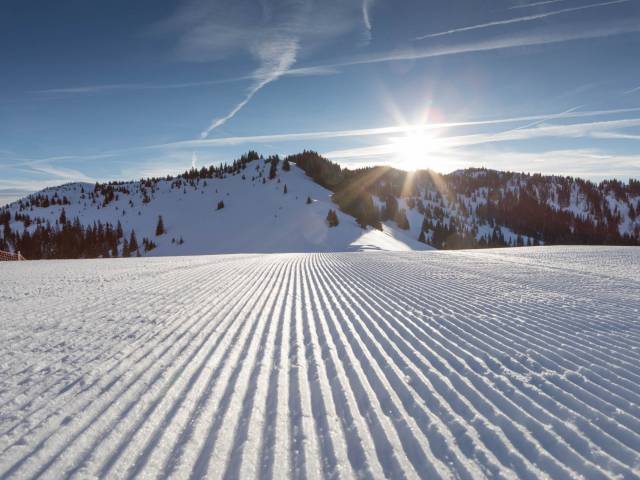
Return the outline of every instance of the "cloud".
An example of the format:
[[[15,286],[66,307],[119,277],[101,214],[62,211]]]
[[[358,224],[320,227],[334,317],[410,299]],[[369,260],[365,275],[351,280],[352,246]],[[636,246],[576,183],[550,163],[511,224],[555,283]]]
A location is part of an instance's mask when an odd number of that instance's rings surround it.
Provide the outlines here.
[[[214,2],[202,0],[192,0],[181,5],[172,17],[158,24],[154,29],[155,33],[177,34],[178,39],[174,54],[183,60],[209,62],[233,56],[239,58],[248,54],[258,65],[250,75],[252,81],[243,98],[225,114],[213,119],[208,127],[200,134],[204,139],[214,130],[223,125],[243,109],[262,88],[295,70],[294,65],[302,53],[352,30],[357,23],[360,13],[358,0],[326,0],[319,2],[308,0],[261,0],[257,2],[245,0]],[[320,66],[297,70],[299,74],[314,74],[320,71],[326,72],[328,67]]]
[[[258,71],[251,74],[223,79],[164,84],[129,83],[117,84],[107,84],[52,88],[32,91],[29,93],[42,94],[96,94],[114,91],[123,91],[162,90],[185,89],[207,87],[215,85],[251,80],[259,81],[264,79],[264,76],[260,77]],[[316,67],[291,68],[284,72],[282,76],[293,76],[297,77],[308,76],[332,75],[340,72],[336,67],[324,66],[318,66]]]
[[[640,141],[640,135],[612,132],[594,132],[592,136],[595,138],[602,139],[630,140]]]
[[[129,179],[134,179],[158,177],[163,177],[167,175],[178,175],[188,170],[193,167],[193,152],[190,156],[188,152],[166,151],[152,157],[141,159],[134,163],[128,162],[124,162],[121,169],[118,174],[120,178]],[[204,158],[200,155],[196,160],[203,165],[208,165],[219,162],[222,159],[214,158]]]
[[[414,48],[357,56],[336,63],[324,65],[324,67],[339,68],[369,64],[404,61],[408,61],[474,53],[486,52],[535,46],[539,46],[584,40],[594,39],[639,32],[640,24],[636,19],[627,19],[610,25],[599,25],[586,28],[580,28],[573,31],[543,31],[528,33],[521,33],[447,46],[437,46],[422,48]]]
[[[450,159],[459,156],[459,150],[467,151],[468,147],[483,145],[507,143],[542,138],[562,138],[571,139],[582,138],[605,139],[626,139],[631,140],[640,139],[638,136],[617,133],[614,131],[634,127],[640,127],[640,118],[588,122],[559,125],[540,125],[528,128],[514,129],[496,133],[483,133],[434,137],[434,152],[429,154],[435,155],[448,156],[447,163],[452,163]],[[395,141],[387,141],[386,143],[324,152],[324,155],[331,159],[343,161],[356,160],[370,160],[380,156],[389,157],[398,153],[399,143]]]
[[[476,134],[454,137],[449,137],[443,140],[445,144],[451,147],[455,147],[493,143],[519,141],[548,137],[561,138],[598,138],[597,135],[608,131],[640,126],[640,118],[631,118],[629,119],[613,120],[561,125],[540,125],[533,128],[526,128],[518,130],[511,130],[494,134]]]
[[[538,115],[533,115],[472,121],[436,123],[417,125],[398,125],[360,129],[273,134],[269,135],[233,136],[210,139],[190,140],[146,146],[142,149],[186,149],[240,145],[245,144],[272,143],[282,142],[322,140],[355,137],[366,137],[413,132],[417,130],[430,131],[464,127],[485,126],[525,122],[541,122],[553,120],[595,117],[626,114],[640,112],[640,107],[631,108],[589,111],[577,111],[573,109],[561,113]],[[524,127],[531,127],[531,124]]]
[[[638,86],[636,87],[624,92],[623,95],[634,94],[632,93],[639,92],[640,90],[640,86]]]
[[[119,151],[114,151],[97,154],[75,155],[60,155],[47,157],[38,159],[18,157],[14,155],[5,158],[1,158],[0,161],[5,160],[9,160],[11,163],[0,165],[4,168],[18,168],[42,164],[47,165],[54,162],[65,161],[96,160],[116,157],[121,153],[127,152],[124,150]]]
[[[363,19],[364,25],[367,30],[371,31],[372,27],[372,25],[370,19],[370,9],[373,3],[373,0],[363,0],[362,5],[362,9]]]
[[[407,133],[415,134],[417,130],[432,132],[436,145],[429,158],[440,166],[441,171],[473,165],[465,155],[481,155],[489,145],[505,145],[540,138],[574,139],[579,138],[589,138],[597,140],[640,141],[640,135],[626,134],[625,129],[640,127],[640,117],[595,121],[597,117],[618,116],[640,112],[640,106],[635,108],[588,111],[567,110],[559,113],[420,125],[399,125],[371,128],[334,131],[323,131],[251,136],[240,136],[193,140],[137,147],[93,155],[64,155],[39,159],[21,159],[22,163],[11,165],[4,164],[3,168],[16,168],[50,176],[47,180],[18,185],[10,181],[0,181],[0,187],[15,188],[32,191],[48,186],[71,181],[95,181],[75,169],[53,167],[52,163],[59,161],[82,161],[112,157],[128,158],[149,152],[148,160],[133,164],[126,162],[127,169],[120,172],[121,178],[138,178],[146,176],[162,176],[168,173],[178,173],[194,165],[194,159],[201,165],[211,164],[223,160],[228,160],[228,153],[222,156],[216,150],[222,147],[246,145],[254,149],[257,144],[271,144],[296,141],[316,141],[347,138],[382,138],[382,143],[360,147],[326,151],[324,155],[345,165],[361,165],[367,161],[371,163],[392,162],[398,151],[398,142],[391,138]],[[478,127],[485,128],[522,122],[521,127],[494,132],[443,135],[450,130]],[[586,117],[592,121],[551,125],[547,122],[565,122]],[[512,165],[506,164],[504,168],[517,168]],[[21,161],[12,156],[11,161]]]
[[[365,28],[365,44],[367,45],[371,42],[372,38],[372,27],[370,11],[373,4],[375,0],[362,0],[362,14],[363,24]]]
[[[272,71],[259,67],[247,75],[224,79],[161,85],[147,84],[120,84],[85,86],[40,90],[36,93],[78,94],[83,93],[97,93],[118,90],[171,89],[204,87],[218,84],[249,80],[254,82],[242,102],[241,108],[253,97],[256,86],[262,83],[266,84],[283,76],[302,76],[335,74],[343,68],[368,64],[416,60],[511,49],[601,38],[632,33],[640,31],[640,23],[637,19],[629,18],[612,24],[578,28],[572,31],[544,31],[515,34],[453,45],[421,48],[411,48],[364,55],[359,55],[329,64],[308,65],[284,70]],[[223,56],[213,40],[207,43],[191,40],[182,40],[177,51],[183,60],[202,61],[212,60]],[[349,30],[344,22],[337,21],[338,25],[332,29],[309,29],[306,35],[299,34],[301,38],[320,37],[327,38]],[[237,51],[238,45],[232,45],[227,41],[221,44],[228,47],[228,55]],[[250,44],[246,40],[238,43],[248,49]],[[638,91],[640,86],[624,93],[629,94]],[[247,32],[252,31],[250,27],[246,27]],[[174,23],[182,24],[177,19]],[[630,0],[615,0],[618,2]]]
[[[456,168],[477,167],[485,167],[500,170],[537,172],[549,175],[571,176],[590,179],[595,181],[613,178],[623,179],[636,177],[640,177],[640,155],[614,155],[600,149],[553,149],[555,150],[537,151],[491,150],[485,151],[459,151],[456,159],[458,163]]]
[[[252,99],[255,94],[268,84],[276,80],[284,74],[295,63],[299,45],[297,38],[285,34],[280,38],[271,38],[263,43],[256,45],[251,49],[255,57],[259,59],[260,65],[255,75],[260,79],[255,81],[249,89],[244,99],[242,100],[225,115],[213,120],[207,129],[201,133],[201,138],[206,138],[211,132],[225,123],[236,115]]]
[[[536,151],[523,151],[512,149],[457,149],[430,153],[420,162],[412,162],[409,168],[430,168],[441,173],[449,173],[456,170],[473,167],[482,167],[507,171],[516,171],[588,178],[595,181],[612,178],[626,179],[631,178],[640,178],[640,155],[626,155],[612,154],[599,149],[559,149]],[[353,156],[347,151],[326,152],[322,154],[348,167],[357,168],[369,165],[379,165],[384,164],[401,168],[408,168],[393,157],[397,152],[391,148],[380,147],[369,152],[361,151],[358,156]]]
[[[30,169],[36,173],[53,175],[57,181],[76,182],[85,182],[92,183],[96,181],[94,178],[88,176],[77,170],[67,168],[55,167],[49,164],[39,163],[41,164],[31,165]]]
[[[544,0],[546,1],[541,1],[527,4],[511,6],[509,9],[519,9],[530,8],[540,6],[564,2],[567,0]]]
[[[0,196],[7,198],[11,197],[10,201],[20,198],[30,193],[47,187],[54,184],[40,181],[18,180],[0,180]]]
[[[35,191],[41,190],[47,187],[58,185],[62,183],[81,182],[93,183],[97,180],[77,170],[73,169],[58,167],[45,162],[42,159],[39,161],[22,165],[18,169],[27,172],[31,178],[17,180],[13,179],[0,179],[0,207],[5,203],[13,201]]]
[[[386,148],[379,147],[370,153],[362,151],[359,156],[351,156],[348,151],[325,152],[324,155],[348,167],[357,168],[369,165],[386,165],[409,169],[422,168],[429,168],[442,173],[449,173],[456,170],[473,167],[484,167],[499,170],[537,173],[588,178],[595,181],[611,178],[627,179],[640,177],[640,155],[615,155],[599,149],[559,149],[536,151],[523,151],[512,149],[459,149],[428,153],[422,160],[405,165],[394,156],[397,152],[390,147]]]
[[[463,32],[499,26],[532,21],[545,18],[588,9],[597,8],[619,4],[627,3],[631,0],[612,0],[612,1],[597,3],[575,7],[566,8],[558,10],[536,14],[503,20],[494,21],[486,23],[463,27],[448,30],[416,37],[415,40],[421,40],[443,36]]]

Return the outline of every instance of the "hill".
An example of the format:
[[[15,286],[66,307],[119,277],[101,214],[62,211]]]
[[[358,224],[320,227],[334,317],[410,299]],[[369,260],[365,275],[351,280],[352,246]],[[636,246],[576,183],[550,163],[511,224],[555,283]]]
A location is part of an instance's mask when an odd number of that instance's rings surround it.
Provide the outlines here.
[[[449,249],[552,244],[594,244],[637,245],[640,240],[640,181],[631,179],[627,184],[617,180],[604,181],[597,185],[579,178],[495,171],[486,169],[467,169],[444,175],[428,170],[408,172],[388,167],[372,167],[355,170],[344,169],[311,151],[291,156],[314,180],[336,192],[334,199],[343,210],[351,212],[362,223],[376,226],[381,222],[393,223],[435,247]],[[367,204],[365,196],[372,196],[378,211],[371,212],[361,206]],[[353,198],[359,199],[354,206]]]
[[[221,253],[250,253],[379,250],[393,251],[571,244],[632,245],[640,244],[640,182],[610,180],[598,184],[570,177],[533,175],[473,168],[444,175],[427,170],[407,172],[387,167],[373,167],[349,171],[310,151],[280,159],[277,155],[265,159],[252,151],[230,164],[191,170],[179,176],[102,184],[69,184],[36,193],[0,209],[0,250],[19,251],[27,258],[73,258],[183,255]]]
[[[360,227],[352,216],[338,210],[331,200],[331,192],[314,182],[296,166],[275,158],[263,159],[255,155],[248,155],[230,165],[187,172],[181,176],[104,184],[90,184],[74,183],[44,190],[9,205],[0,212],[0,223],[4,224],[0,250],[19,250],[27,259],[46,258],[88,258],[100,256],[155,256],[224,253],[243,253],[390,250],[394,251],[430,249],[394,225],[385,226],[382,230]],[[339,225],[331,228],[326,220],[330,210],[334,211]],[[156,231],[161,216],[164,231]],[[272,165],[279,162],[271,176]]]

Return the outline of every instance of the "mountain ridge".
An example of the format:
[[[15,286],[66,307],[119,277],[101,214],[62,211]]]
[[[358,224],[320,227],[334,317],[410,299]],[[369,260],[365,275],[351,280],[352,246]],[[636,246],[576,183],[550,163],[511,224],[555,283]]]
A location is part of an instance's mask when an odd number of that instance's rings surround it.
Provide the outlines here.
[[[45,189],[0,208],[0,250],[19,251],[28,258],[80,258],[140,255],[160,256],[217,253],[255,253],[327,251],[452,249],[553,244],[596,244],[637,245],[640,238],[640,182],[631,179],[627,184],[613,179],[596,184],[583,179],[471,168],[444,175],[428,170],[409,172],[381,166],[347,170],[310,150],[283,158],[274,155],[265,159],[252,150],[230,164],[192,169],[177,176],[91,184],[78,182]],[[167,230],[158,234],[158,217],[162,217]],[[336,216],[337,226],[330,226],[331,210]]]

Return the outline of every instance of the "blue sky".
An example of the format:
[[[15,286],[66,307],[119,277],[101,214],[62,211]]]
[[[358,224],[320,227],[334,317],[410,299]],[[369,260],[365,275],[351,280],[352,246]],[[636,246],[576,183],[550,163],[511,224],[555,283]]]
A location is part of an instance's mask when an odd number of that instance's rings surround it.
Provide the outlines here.
[[[583,176],[591,179],[640,177],[640,0],[353,0],[120,1],[98,2],[5,0],[0,18],[0,165],[0,195],[11,195],[65,182],[128,179],[172,173],[233,158],[250,148],[266,154],[314,149],[345,165],[389,164],[404,168],[431,168],[444,172],[469,166]]]

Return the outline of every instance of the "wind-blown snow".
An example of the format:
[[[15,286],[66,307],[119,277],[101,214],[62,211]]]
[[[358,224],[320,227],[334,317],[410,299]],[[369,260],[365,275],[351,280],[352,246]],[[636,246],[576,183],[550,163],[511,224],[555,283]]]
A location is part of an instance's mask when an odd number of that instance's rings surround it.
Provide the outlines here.
[[[639,477],[640,465],[640,250],[632,248],[538,248],[487,251],[238,255],[6,263],[0,269],[0,478],[94,478],[280,478],[295,477],[320,478],[573,478]]]

